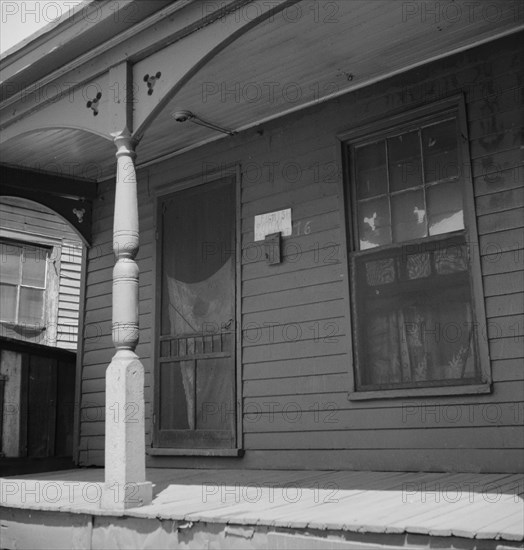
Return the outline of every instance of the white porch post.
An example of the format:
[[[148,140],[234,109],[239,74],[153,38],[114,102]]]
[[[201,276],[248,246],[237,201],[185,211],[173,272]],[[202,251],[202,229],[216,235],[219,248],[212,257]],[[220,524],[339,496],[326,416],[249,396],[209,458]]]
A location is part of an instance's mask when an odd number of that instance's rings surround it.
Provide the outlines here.
[[[112,336],[116,352],[106,372],[105,451],[105,481],[101,504],[104,508],[121,510],[148,504],[152,501],[152,484],[145,479],[145,431],[144,368],[135,352],[139,337],[138,318],[138,267],[135,259],[139,245],[137,193],[134,141],[127,128],[113,135],[116,147],[117,167],[113,243],[116,262],[113,273],[113,313]]]

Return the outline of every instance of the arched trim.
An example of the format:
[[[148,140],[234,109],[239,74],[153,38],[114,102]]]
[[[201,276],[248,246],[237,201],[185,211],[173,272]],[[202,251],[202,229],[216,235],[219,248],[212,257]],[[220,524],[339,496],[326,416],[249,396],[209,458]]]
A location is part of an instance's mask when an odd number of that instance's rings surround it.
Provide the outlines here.
[[[4,166],[0,166],[0,195],[27,199],[43,205],[49,208],[69,223],[88,247],[91,242],[92,208],[92,201],[96,196],[96,183],[68,178]]]
[[[141,140],[145,132],[167,105],[189,80],[203,68],[209,61],[215,57],[229,45],[253,28],[293,4],[297,3],[300,0],[283,0],[281,4],[276,5],[271,2],[263,3],[263,8],[265,11],[255,18],[248,20],[240,18],[234,25],[234,30],[228,29],[228,27],[222,20],[219,24],[224,30],[224,35],[222,39],[211,36],[208,41],[210,49],[206,52],[188,50],[183,53],[187,57],[194,56],[194,61],[189,70],[178,76],[175,82],[171,88],[151,111],[147,118],[134,130],[133,135],[137,141]]]

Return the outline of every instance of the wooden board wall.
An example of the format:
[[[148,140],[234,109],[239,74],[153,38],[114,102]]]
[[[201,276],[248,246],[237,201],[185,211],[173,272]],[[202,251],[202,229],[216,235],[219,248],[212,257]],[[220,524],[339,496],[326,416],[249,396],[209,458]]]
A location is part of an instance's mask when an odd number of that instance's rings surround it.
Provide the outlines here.
[[[146,368],[147,440],[151,439],[152,395],[152,320],[155,191],[172,189],[172,182],[238,163],[242,170],[242,325],[244,329],[242,351],[243,458],[149,457],[149,466],[417,470],[508,472],[524,470],[523,392],[524,388],[524,292],[522,275],[524,264],[524,179],[522,159],[524,56],[522,35],[506,38],[408,72],[324,104],[267,124],[258,131],[249,131],[142,170],[139,174],[140,233],[140,342],[137,351]],[[494,381],[492,394],[448,397],[349,401],[349,308],[347,292],[344,219],[340,216],[340,144],[336,134],[461,92],[465,93],[478,227],[492,373]],[[103,464],[104,404],[104,374],[113,354],[110,331],[111,301],[113,183],[102,184],[94,209],[93,246],[89,252],[86,305],[86,335],[82,379],[80,464]],[[253,243],[253,215],[289,207],[293,209],[294,235],[284,240],[284,262],[276,266],[267,266],[259,246]]]
[[[48,209],[33,202],[22,199],[1,196],[0,201],[0,233],[4,237],[22,242],[26,241],[36,244],[47,244],[56,248],[52,255],[51,260],[59,268],[58,295],[51,298],[57,309],[56,320],[56,327],[51,328],[53,344],[56,338],[56,346],[67,349],[76,350],[78,337],[78,325],[80,286],[80,280],[82,265],[82,243],[72,228],[61,218]],[[48,344],[50,339],[46,338],[38,343]]]

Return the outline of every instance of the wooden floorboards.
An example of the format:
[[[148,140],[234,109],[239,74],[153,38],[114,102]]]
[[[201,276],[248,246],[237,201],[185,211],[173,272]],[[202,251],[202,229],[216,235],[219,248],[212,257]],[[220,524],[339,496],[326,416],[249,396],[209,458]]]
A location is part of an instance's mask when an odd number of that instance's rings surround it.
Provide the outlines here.
[[[328,471],[149,469],[147,478],[154,483],[154,500],[151,505],[128,510],[124,515],[140,518],[306,530],[325,530],[356,533],[417,534],[439,537],[460,537],[470,539],[524,541],[524,475],[500,474],[372,472],[366,471]],[[97,495],[103,478],[103,469],[80,469],[4,478],[0,480],[1,505],[5,507],[102,515],[112,514],[98,509]]]

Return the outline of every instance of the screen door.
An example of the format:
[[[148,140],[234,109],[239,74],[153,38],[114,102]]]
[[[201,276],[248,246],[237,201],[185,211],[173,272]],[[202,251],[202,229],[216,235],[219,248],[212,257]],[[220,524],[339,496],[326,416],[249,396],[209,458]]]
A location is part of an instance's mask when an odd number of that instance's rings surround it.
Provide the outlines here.
[[[219,180],[179,191],[161,199],[158,219],[161,290],[158,307],[160,331],[156,383],[155,445],[159,447],[178,448],[232,448],[235,444],[236,411],[235,406],[235,277],[236,269],[235,246],[235,223],[236,185],[233,177]]]

